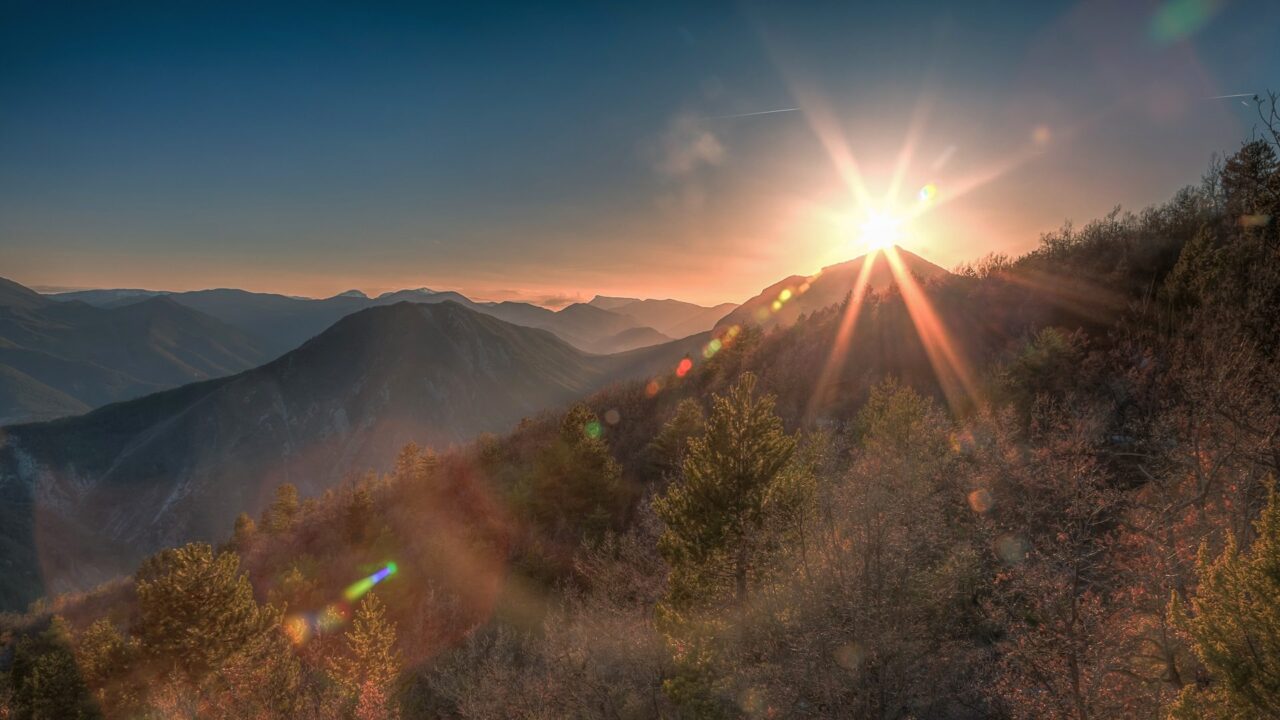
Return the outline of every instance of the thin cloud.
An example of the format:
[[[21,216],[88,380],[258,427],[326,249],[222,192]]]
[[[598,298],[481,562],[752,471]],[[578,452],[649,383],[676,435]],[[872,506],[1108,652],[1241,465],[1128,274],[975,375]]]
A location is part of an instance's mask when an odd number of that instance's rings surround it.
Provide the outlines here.
[[[685,177],[704,167],[719,165],[725,157],[725,149],[718,137],[692,114],[682,113],[673,117],[661,139],[654,169],[665,175],[673,177]]]
[[[463,294],[477,301],[484,302],[500,302],[507,301],[528,303],[549,308],[557,309],[574,303],[585,302],[587,298],[578,292],[563,292],[535,293],[513,289],[497,289],[493,290],[474,291],[474,294],[465,292]]]

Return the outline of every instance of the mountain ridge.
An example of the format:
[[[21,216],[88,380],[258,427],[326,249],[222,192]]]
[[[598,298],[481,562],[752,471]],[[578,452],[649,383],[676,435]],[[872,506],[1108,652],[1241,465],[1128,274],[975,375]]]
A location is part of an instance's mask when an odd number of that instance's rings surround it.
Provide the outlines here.
[[[456,291],[439,291],[424,287],[385,292],[372,299],[360,291],[350,290],[327,298],[313,299],[225,288],[178,292],[123,290],[94,290],[52,294],[43,296],[58,302],[79,301],[102,307],[112,307],[140,302],[149,297],[162,296],[217,318],[247,333],[264,346],[268,355],[276,357],[296,348],[343,317],[364,308],[404,301],[431,303],[453,301],[472,309],[516,324],[547,329],[579,349],[599,354],[610,354],[632,349],[640,338],[684,337],[711,329],[713,321],[706,319],[689,323],[676,334],[655,327],[656,333],[635,333],[617,344],[609,340],[630,327],[644,327],[649,324],[625,314],[615,313],[584,303],[576,303],[556,311],[541,306],[515,301],[485,302],[475,301]],[[574,306],[591,307],[589,311]]]
[[[84,586],[126,570],[147,552],[188,539],[217,539],[225,534],[236,512],[261,509],[274,485],[291,481],[309,495],[333,486],[348,473],[385,467],[407,441],[445,448],[483,433],[507,430],[521,418],[567,403],[616,380],[647,376],[669,368],[704,342],[706,336],[609,356],[584,353],[545,330],[514,325],[453,302],[430,304],[404,302],[355,312],[295,350],[258,368],[101,407],[85,415],[0,429],[0,496],[9,516],[0,523],[0,560],[14,567],[15,582],[0,590],[6,605],[35,596],[37,586],[57,591]]]
[[[868,290],[884,291],[896,282],[886,251],[874,251],[850,260],[828,266],[811,276],[793,275],[772,284],[715,323],[715,331],[721,331],[733,325],[754,325],[766,328],[791,325],[803,314],[810,313],[843,302],[856,285],[858,277],[868,259],[873,262],[866,281]],[[928,282],[951,276],[951,272],[897,245],[892,248],[905,269],[920,280]]]
[[[53,301],[11,281],[0,279],[0,390],[0,423],[47,419],[71,412],[82,412],[99,405],[206,378],[220,376],[253,367],[268,359],[256,342],[240,330],[163,296],[149,296],[121,306],[96,306],[80,301]]]

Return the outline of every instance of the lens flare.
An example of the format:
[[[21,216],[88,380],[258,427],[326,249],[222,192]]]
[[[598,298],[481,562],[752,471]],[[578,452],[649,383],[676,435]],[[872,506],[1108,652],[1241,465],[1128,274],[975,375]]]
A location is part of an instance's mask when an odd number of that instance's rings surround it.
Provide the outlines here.
[[[1209,20],[1220,10],[1223,3],[1212,0],[1170,0],[1159,7],[1151,18],[1148,27],[1148,37],[1160,45],[1166,45],[1186,39],[1208,24]]]
[[[692,360],[688,357],[681,359],[676,369],[676,375],[682,378],[686,376],[692,368]]]
[[[344,592],[345,599],[349,602],[353,602],[361,597],[379,583],[396,573],[398,568],[394,562],[390,562],[384,567],[378,571],[348,587]]]
[[[902,220],[883,210],[871,210],[860,226],[860,240],[870,250],[884,250],[896,244],[902,233]]]
[[[968,494],[968,499],[969,505],[974,512],[981,514],[988,512],[994,504],[994,499],[989,490],[979,488]]]

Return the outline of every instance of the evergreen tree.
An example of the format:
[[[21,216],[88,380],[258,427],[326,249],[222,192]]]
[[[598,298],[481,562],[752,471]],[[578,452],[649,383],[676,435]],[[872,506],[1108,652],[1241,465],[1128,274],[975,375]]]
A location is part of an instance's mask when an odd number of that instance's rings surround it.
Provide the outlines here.
[[[353,492],[344,512],[343,522],[344,532],[347,542],[354,546],[360,546],[369,541],[373,531],[373,526],[376,519],[373,494],[367,484],[360,484]]]
[[[705,428],[705,418],[701,406],[694,398],[685,398],[678,404],[675,412],[647,447],[645,453],[648,464],[657,477],[663,479],[669,478],[680,472],[689,439],[702,434]]]
[[[704,436],[690,439],[681,474],[664,495],[655,500],[655,510],[668,527],[660,539],[660,551],[671,567],[671,590],[667,601],[675,606],[697,605],[729,595],[737,606],[748,602],[751,579],[758,569],[761,534],[770,510],[770,496],[795,448],[796,440],[787,434],[774,410],[774,397],[756,395],[756,377],[747,372],[725,396],[715,395]]]
[[[278,535],[286,532],[292,528],[299,515],[299,496],[296,486],[290,483],[286,483],[277,487],[273,501],[264,513],[262,525],[271,535]]]
[[[402,448],[394,464],[393,475],[398,481],[407,482],[422,482],[428,480],[434,473],[438,464],[438,458],[434,450],[430,447],[423,449],[414,442],[410,442]]]
[[[392,700],[402,661],[396,646],[397,632],[396,625],[385,617],[385,608],[375,593],[369,593],[362,600],[355,613],[350,630],[346,633],[347,653],[331,662],[331,676],[342,689],[358,718],[390,718],[397,715]]]
[[[419,447],[416,442],[410,442],[402,448],[395,461],[393,468],[393,474],[396,479],[402,481],[411,480],[415,478],[419,472],[421,456]]]
[[[262,527],[274,536],[289,532],[298,519],[298,488],[292,483],[285,483],[275,489],[275,497],[262,513]]]
[[[525,499],[534,518],[546,529],[565,540],[576,543],[584,532],[594,537],[604,533],[622,512],[627,500],[621,481],[621,467],[614,458],[603,436],[603,424],[587,406],[579,404],[571,408],[562,421],[556,439],[538,454]]]
[[[1274,491],[1256,527],[1257,535],[1248,554],[1240,553],[1233,537],[1217,560],[1211,560],[1204,545],[1196,568],[1200,584],[1189,611],[1174,597],[1169,609],[1173,623],[1185,632],[1208,675],[1208,682],[1186,686],[1172,712],[1174,718],[1207,720],[1280,716],[1280,501]]]
[[[1251,222],[1250,217],[1267,213],[1280,201],[1280,163],[1271,144],[1264,140],[1259,139],[1247,143],[1223,165],[1220,181],[1224,196],[1228,223],[1261,228],[1274,223]]]
[[[69,646],[70,634],[66,624],[60,616],[54,616],[46,630],[33,637],[24,638],[16,648],[9,668],[10,682],[13,692],[14,717],[32,720],[85,720],[101,717]]]
[[[240,513],[236,519],[231,540],[227,545],[227,549],[242,554],[249,548],[256,534],[256,525],[251,517],[246,513]]]
[[[138,601],[138,620],[133,630],[140,641],[144,654],[163,668],[176,670],[188,679],[197,682],[226,664],[233,656],[258,649],[277,628],[279,618],[272,609],[259,607],[247,577],[240,569],[238,556],[228,552],[216,554],[208,544],[192,543],[181,548],[165,551],[147,561],[136,576],[135,589]]]
[[[92,690],[99,705],[105,713],[111,716],[128,714],[128,709],[137,699],[135,689],[130,687],[128,680],[135,661],[136,646],[124,637],[114,623],[104,618],[96,621],[77,638],[75,645],[75,655],[84,680]]]
[[[101,717],[96,707],[80,674],[73,655],[64,648],[43,654],[36,658],[29,681],[29,696],[28,717],[32,720],[75,720]]]
[[[657,623],[666,636],[678,671],[663,684],[669,697],[696,717],[718,717],[733,714],[725,700],[733,673],[733,662],[721,657],[730,626],[745,628],[752,584],[761,580],[769,551],[776,548],[769,531],[774,519],[786,514],[778,503],[800,500],[783,475],[797,444],[785,431],[774,410],[773,396],[756,396],[756,377],[746,372],[726,396],[715,396],[703,436],[690,439],[682,465],[683,472],[654,503],[654,510],[667,527],[659,539],[659,551],[669,566],[669,591],[657,607]]]

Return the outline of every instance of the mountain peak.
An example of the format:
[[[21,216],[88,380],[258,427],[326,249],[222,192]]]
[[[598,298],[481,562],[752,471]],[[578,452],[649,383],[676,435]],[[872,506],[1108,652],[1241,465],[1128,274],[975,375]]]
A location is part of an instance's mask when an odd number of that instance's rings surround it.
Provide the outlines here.
[[[368,295],[357,289],[351,289],[337,294],[333,297],[357,298],[360,299],[368,299]]]
[[[29,309],[45,305],[50,301],[34,291],[16,282],[0,277],[0,305]]]
[[[604,296],[597,294],[586,304],[605,310],[611,310],[640,301],[638,298]]]
[[[843,262],[824,267],[812,276],[791,276],[769,286],[758,295],[744,303],[717,323],[717,328],[738,324],[753,324],[768,327],[793,324],[800,315],[841,303],[856,284],[868,259],[872,264],[867,271],[867,287],[871,290],[883,290],[896,283],[895,270],[890,264],[886,251],[874,251]],[[924,282],[951,275],[947,270],[895,244],[891,249],[904,270]]]
[[[398,290],[385,292],[378,296],[379,300],[388,298],[397,297],[422,296],[427,296],[439,294],[439,292],[426,287],[420,287],[418,288]]]

